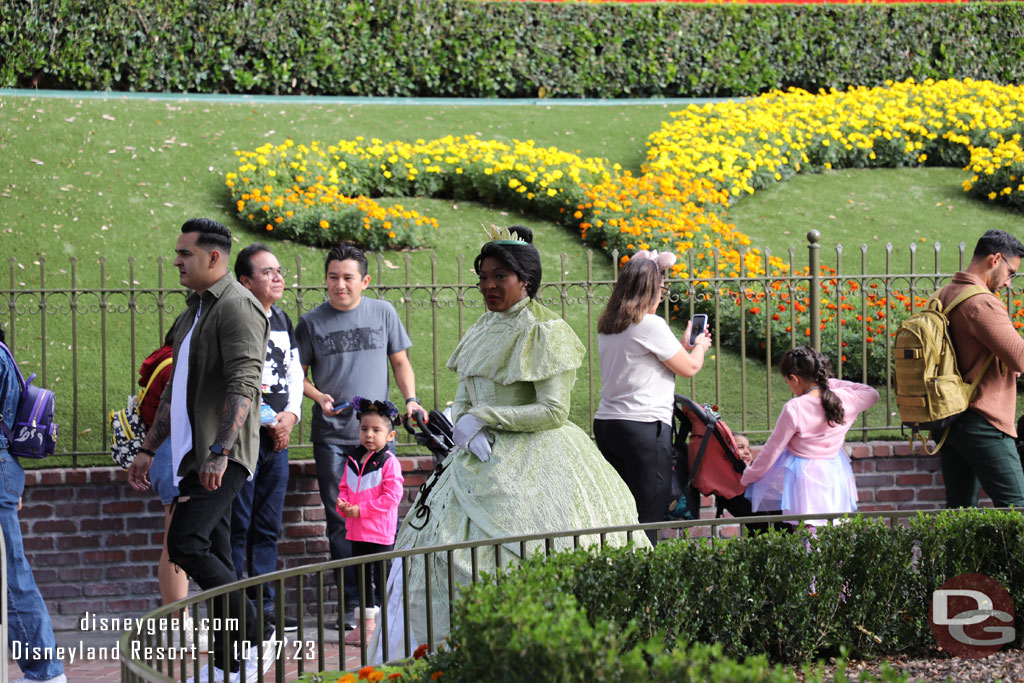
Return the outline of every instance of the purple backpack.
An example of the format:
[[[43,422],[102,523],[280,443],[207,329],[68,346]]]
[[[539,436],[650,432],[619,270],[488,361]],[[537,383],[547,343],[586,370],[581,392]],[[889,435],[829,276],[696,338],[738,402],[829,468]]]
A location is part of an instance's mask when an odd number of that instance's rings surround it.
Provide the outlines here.
[[[8,346],[0,342],[0,348],[11,360],[18,375],[21,391],[15,416],[0,414],[0,428],[7,440],[10,454],[18,457],[43,458],[53,453],[56,445],[58,426],[54,421],[55,397],[52,391],[31,384],[37,374],[32,374],[26,382]]]

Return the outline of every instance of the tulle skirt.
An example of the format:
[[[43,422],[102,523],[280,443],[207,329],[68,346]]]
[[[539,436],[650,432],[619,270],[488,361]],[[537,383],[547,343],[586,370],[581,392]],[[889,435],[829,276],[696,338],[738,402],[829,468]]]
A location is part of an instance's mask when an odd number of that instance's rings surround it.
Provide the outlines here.
[[[796,457],[787,448],[762,478],[747,487],[745,495],[751,502],[754,511],[773,511],[780,510],[785,514],[843,513],[856,511],[858,497],[855,479],[848,454],[841,448],[834,457],[826,459],[815,459]],[[808,524],[823,523],[823,520],[809,520]]]

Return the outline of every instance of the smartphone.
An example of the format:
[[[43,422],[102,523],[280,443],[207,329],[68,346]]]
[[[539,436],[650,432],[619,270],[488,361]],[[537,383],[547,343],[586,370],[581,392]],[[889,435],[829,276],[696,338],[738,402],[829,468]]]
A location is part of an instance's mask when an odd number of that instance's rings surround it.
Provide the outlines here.
[[[691,322],[692,322],[691,333],[689,339],[689,346],[693,346],[699,336],[703,334],[707,327],[708,321],[708,316],[705,314],[695,314]]]

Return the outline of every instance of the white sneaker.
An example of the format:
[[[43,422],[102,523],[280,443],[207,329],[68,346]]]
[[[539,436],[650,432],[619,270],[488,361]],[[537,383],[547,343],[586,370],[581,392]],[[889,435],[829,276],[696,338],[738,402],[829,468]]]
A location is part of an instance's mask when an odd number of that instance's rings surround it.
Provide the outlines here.
[[[191,617],[184,621],[185,642],[187,648],[196,647],[197,651],[204,653],[210,651],[209,640],[209,632],[205,625],[205,621],[201,622],[201,627],[198,632],[198,642],[196,642],[194,631],[194,623]],[[175,632],[173,638],[176,644],[177,637]]]
[[[67,683],[67,679],[65,674],[60,674],[58,676],[43,680],[37,680],[24,677],[18,679],[13,683]]]
[[[265,675],[276,660],[281,649],[286,641],[278,639],[274,630],[267,639],[262,642],[262,657],[255,646],[250,646],[249,650],[245,659],[246,683],[257,683],[260,670]]]

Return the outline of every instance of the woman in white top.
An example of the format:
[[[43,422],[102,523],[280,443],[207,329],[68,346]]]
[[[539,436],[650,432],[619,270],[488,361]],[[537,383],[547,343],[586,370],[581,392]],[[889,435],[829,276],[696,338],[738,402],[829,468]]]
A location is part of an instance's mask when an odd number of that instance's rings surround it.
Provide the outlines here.
[[[598,345],[602,383],[601,400],[594,421],[594,430],[599,450],[626,483],[635,498],[641,523],[663,521],[670,500],[673,459],[671,429],[676,376],[692,377],[701,369],[712,338],[706,329],[692,347],[687,344],[691,329],[689,323],[682,340],[676,339],[667,322],[655,313],[662,297],[664,271],[675,262],[675,254],[640,251],[635,254],[622,270],[598,323]],[[648,532],[651,542],[656,542],[656,533]]]

